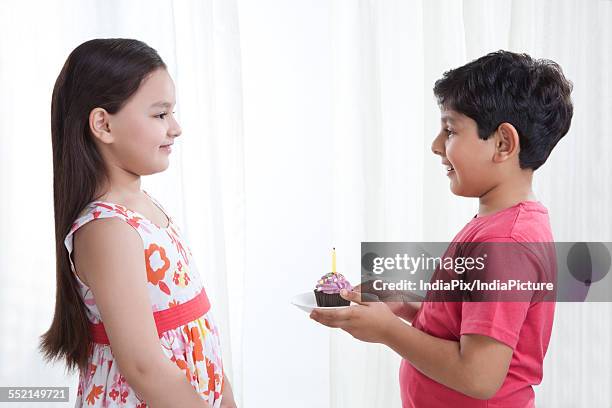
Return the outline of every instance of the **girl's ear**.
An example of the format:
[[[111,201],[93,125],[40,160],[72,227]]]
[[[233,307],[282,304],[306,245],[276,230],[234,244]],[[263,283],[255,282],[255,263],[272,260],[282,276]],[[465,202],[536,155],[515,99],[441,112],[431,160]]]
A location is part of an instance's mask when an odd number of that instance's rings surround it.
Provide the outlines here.
[[[493,161],[499,163],[507,160],[515,156],[517,156],[520,150],[519,137],[517,130],[512,124],[505,122],[498,126],[497,130],[494,135],[495,147],[495,151]]]
[[[93,136],[98,140],[103,143],[107,144],[113,142],[113,137],[110,131],[110,123],[109,121],[110,115],[105,109],[101,108],[95,108],[90,112],[89,119],[89,126]]]

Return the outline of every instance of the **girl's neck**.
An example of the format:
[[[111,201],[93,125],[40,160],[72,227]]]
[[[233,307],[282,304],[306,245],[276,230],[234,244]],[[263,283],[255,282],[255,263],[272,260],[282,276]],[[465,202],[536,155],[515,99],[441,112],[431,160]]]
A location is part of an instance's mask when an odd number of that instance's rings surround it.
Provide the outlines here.
[[[101,186],[96,193],[96,198],[105,201],[123,201],[132,197],[136,197],[142,194],[141,185],[141,176],[130,173],[122,169],[116,168],[110,171],[109,179],[110,181]]]

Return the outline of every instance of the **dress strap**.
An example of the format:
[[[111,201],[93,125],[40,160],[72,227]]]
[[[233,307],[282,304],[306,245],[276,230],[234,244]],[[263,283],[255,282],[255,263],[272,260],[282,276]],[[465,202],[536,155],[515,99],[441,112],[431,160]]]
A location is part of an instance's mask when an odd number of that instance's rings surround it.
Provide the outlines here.
[[[159,311],[154,312],[153,314],[158,333],[158,337],[162,337],[163,333],[179,327],[199,318],[208,312],[210,308],[210,303],[204,288],[202,288],[201,292],[192,299],[184,303]],[[92,342],[102,344],[110,344],[104,326],[102,322],[96,324],[89,322]]]

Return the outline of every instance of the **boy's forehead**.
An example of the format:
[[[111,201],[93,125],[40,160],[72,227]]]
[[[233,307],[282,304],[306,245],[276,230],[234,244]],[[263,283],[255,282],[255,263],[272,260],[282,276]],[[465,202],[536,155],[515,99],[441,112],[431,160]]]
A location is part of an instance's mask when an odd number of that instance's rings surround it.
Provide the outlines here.
[[[451,121],[455,120],[457,116],[456,112],[450,109],[446,109],[442,108],[441,111],[441,120],[444,121]]]
[[[446,123],[459,123],[462,121],[462,117],[463,115],[451,109],[446,109],[442,108],[441,111],[441,122]]]

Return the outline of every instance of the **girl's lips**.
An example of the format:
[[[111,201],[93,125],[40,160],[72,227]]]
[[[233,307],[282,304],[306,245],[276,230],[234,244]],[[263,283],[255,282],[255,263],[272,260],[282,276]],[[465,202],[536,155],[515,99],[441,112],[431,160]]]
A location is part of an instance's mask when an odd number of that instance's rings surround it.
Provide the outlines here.
[[[171,150],[171,145],[167,145],[165,146],[161,146],[160,149],[165,152],[170,153],[171,153],[172,149]]]

